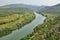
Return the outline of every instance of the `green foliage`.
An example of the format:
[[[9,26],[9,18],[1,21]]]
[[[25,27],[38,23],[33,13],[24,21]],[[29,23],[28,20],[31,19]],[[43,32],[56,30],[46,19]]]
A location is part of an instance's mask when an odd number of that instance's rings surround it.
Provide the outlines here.
[[[31,10],[24,8],[2,8],[4,9],[0,9],[0,37],[4,36],[11,33],[13,30],[19,29],[25,25],[29,23],[33,20],[35,19],[35,15]]]
[[[34,27],[34,33],[33,31],[32,36],[29,36],[28,38],[28,36],[21,39],[28,40],[60,40],[60,31],[59,32],[58,27],[60,29],[59,26],[60,28],[60,19],[59,15],[49,15],[51,14],[47,15],[46,19],[45,19],[43,24],[39,24],[38,27],[37,25],[35,29]],[[30,35],[30,34],[29,33],[29,35]]]

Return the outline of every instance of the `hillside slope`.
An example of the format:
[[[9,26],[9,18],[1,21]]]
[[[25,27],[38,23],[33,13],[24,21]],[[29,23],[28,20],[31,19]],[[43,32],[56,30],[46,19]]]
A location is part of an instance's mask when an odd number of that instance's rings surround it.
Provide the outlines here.
[[[40,12],[51,13],[55,13],[53,14],[57,13],[55,14],[60,14],[60,4],[58,4],[53,6],[52,6],[44,8],[45,9],[40,10]]]
[[[34,11],[38,11],[40,9],[46,7],[44,5],[40,6],[33,5],[21,4],[8,4],[10,5],[1,6],[0,8],[18,8],[19,7],[31,9]]]

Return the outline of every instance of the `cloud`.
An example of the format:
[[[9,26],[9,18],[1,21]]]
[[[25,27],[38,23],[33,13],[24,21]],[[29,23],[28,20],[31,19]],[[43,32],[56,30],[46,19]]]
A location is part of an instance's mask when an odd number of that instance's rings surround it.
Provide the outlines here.
[[[50,5],[48,6],[54,5],[60,3],[60,0],[0,0],[0,5],[4,5],[17,3],[21,3],[34,5]]]

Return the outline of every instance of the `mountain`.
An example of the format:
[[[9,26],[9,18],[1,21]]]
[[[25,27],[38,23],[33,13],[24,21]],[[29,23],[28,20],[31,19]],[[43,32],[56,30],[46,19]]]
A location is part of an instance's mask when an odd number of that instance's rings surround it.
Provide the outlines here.
[[[32,9],[34,11],[36,11],[41,10],[39,9],[46,7],[44,5],[40,6],[33,5],[21,4],[8,4],[10,5],[1,6],[0,8],[15,8],[20,7]]]
[[[58,4],[56,5],[44,8],[45,9],[39,11],[43,12],[52,13],[59,13],[60,15],[60,4]]]
[[[58,4],[53,6],[51,7],[55,7],[60,8],[60,4]]]

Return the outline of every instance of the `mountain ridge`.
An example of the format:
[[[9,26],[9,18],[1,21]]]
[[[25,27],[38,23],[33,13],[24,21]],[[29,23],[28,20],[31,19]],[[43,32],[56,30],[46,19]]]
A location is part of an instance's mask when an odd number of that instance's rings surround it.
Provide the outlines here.
[[[39,11],[42,12],[53,13],[60,13],[60,4],[55,5],[50,7],[45,8],[45,9]]]
[[[33,5],[21,4],[10,4],[8,5],[0,6],[0,8],[12,8],[17,7],[15,8],[20,7],[27,8],[31,9],[35,11],[39,10],[43,8],[45,8],[45,6],[44,5],[40,6]]]

